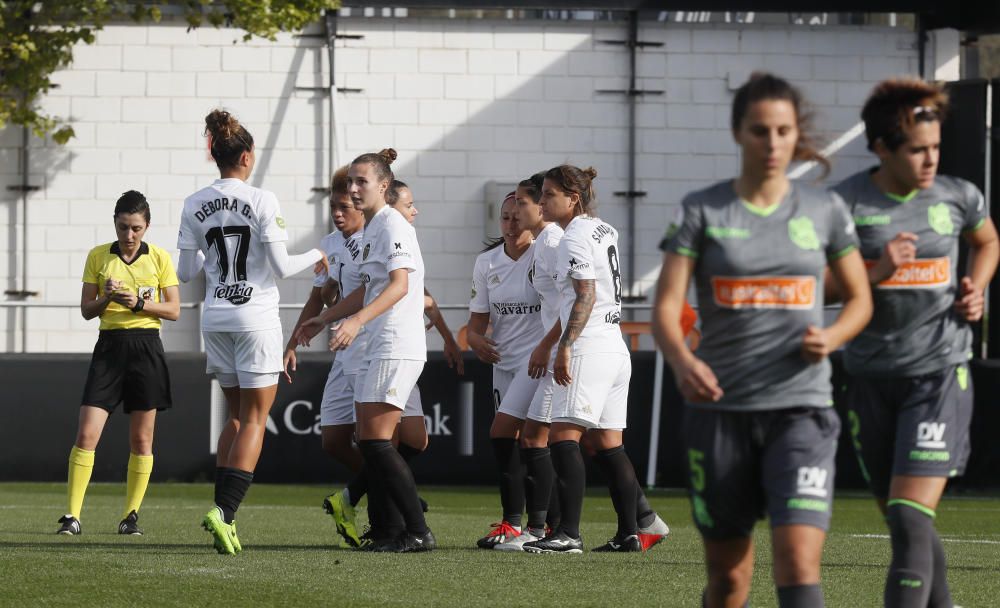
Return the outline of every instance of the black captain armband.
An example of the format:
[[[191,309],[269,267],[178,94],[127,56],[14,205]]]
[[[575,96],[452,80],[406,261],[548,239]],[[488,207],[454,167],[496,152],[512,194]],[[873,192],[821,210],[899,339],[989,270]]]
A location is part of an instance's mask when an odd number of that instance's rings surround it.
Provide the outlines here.
[[[135,306],[130,309],[134,313],[138,313],[144,309],[144,304],[145,300],[142,298],[138,298]]]

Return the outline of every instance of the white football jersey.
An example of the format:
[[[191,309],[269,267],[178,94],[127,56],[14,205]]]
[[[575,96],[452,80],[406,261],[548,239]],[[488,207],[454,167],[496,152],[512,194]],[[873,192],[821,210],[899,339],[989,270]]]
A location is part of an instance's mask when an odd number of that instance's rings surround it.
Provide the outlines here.
[[[559,318],[560,310],[559,290],[556,284],[556,274],[559,243],[564,233],[562,228],[556,222],[550,222],[538,235],[532,247],[532,266],[529,272],[529,279],[540,298],[542,307],[541,316],[544,331],[548,332]]]
[[[620,328],[622,283],[618,254],[618,234],[614,228],[598,218],[586,216],[577,216],[569,223],[559,244],[556,282],[560,292],[560,316],[564,333],[576,296],[572,280],[595,279],[595,302],[587,324],[572,346],[573,356],[591,353],[628,352]]]
[[[541,303],[538,295],[528,279],[533,259],[533,245],[517,260],[513,260],[503,251],[505,246],[501,245],[478,255],[474,266],[472,291],[469,310],[476,313],[489,313],[492,326],[492,338],[500,355],[500,361],[494,368],[503,371],[516,371],[521,368],[542,338]]]
[[[201,326],[204,331],[252,331],[281,328],[278,312],[279,294],[267,255],[267,243],[288,240],[278,202],[273,193],[253,187],[235,177],[217,180],[185,199],[180,225],[178,248],[182,250],[201,250],[205,256],[206,286]]]
[[[367,323],[368,345],[364,360],[385,359],[401,359],[426,361],[426,339],[423,321],[424,295],[424,267],[415,231],[402,215],[386,204],[366,225],[361,245],[360,280],[366,285],[365,306],[369,305],[388,285],[390,272],[404,268],[408,270],[408,293],[386,312]]]
[[[345,239],[340,231],[333,232],[323,238],[320,247],[326,254],[330,265],[330,276],[324,271],[317,275],[313,283],[314,287],[322,287],[330,277],[339,284],[341,298],[345,298],[361,286],[360,269],[360,258],[363,230],[359,230]],[[363,362],[367,344],[367,332],[363,327],[349,348],[337,352],[336,359],[342,366],[345,374],[353,375],[357,373]]]

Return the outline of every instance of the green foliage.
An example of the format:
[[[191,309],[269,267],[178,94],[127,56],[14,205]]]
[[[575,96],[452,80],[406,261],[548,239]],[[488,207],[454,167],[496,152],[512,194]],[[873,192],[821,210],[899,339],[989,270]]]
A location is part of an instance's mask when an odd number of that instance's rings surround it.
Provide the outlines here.
[[[138,22],[158,22],[162,17],[161,5],[181,6],[190,30],[206,23],[215,27],[228,26],[244,30],[244,42],[255,36],[273,40],[280,31],[297,31],[320,17],[324,10],[339,8],[340,0],[184,0],[172,2],[148,3],[123,0],[66,0],[41,2],[34,0],[0,0],[0,130],[11,124],[27,127],[38,137],[50,136],[61,145],[74,136],[72,127],[59,119],[39,111],[38,100],[53,88],[52,73],[71,64],[73,46],[80,43],[93,44],[97,31],[112,19],[130,18]]]

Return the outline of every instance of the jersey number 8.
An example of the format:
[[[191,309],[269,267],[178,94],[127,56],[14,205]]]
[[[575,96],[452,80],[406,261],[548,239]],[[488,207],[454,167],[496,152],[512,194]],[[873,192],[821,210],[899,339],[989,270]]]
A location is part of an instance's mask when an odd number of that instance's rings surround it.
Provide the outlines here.
[[[620,305],[622,294],[622,282],[619,262],[616,247],[612,245],[609,246],[607,251],[610,269],[612,276],[612,281],[614,286],[615,298],[615,303]]]

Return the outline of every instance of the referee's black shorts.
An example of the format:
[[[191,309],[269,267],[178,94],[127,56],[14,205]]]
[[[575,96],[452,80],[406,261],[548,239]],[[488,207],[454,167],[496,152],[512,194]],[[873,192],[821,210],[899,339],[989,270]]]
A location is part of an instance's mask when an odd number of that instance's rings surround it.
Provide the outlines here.
[[[168,409],[172,404],[168,369],[158,329],[124,329],[120,330],[102,330],[95,346],[81,404],[100,407],[111,413],[122,402],[124,412]]]

